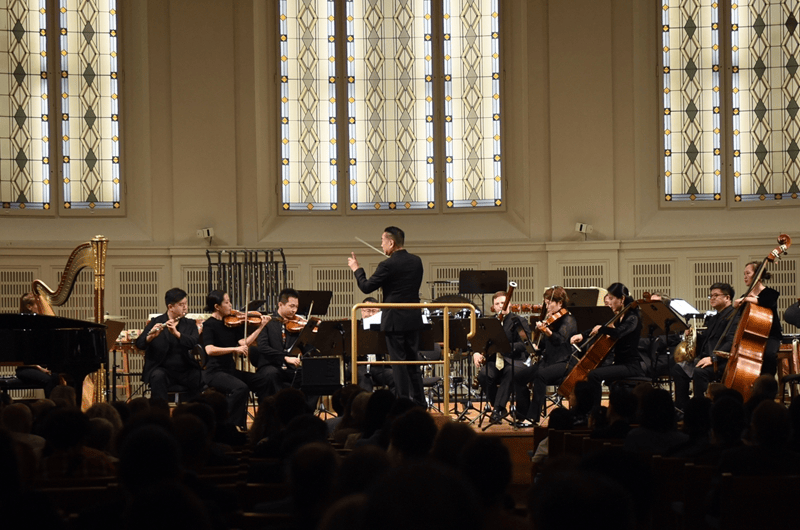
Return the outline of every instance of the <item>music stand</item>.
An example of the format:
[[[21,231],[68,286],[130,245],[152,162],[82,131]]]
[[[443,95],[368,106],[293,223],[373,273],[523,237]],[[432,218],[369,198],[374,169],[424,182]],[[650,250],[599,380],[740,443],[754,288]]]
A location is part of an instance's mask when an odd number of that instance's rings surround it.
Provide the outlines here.
[[[298,292],[298,307],[297,314],[307,317],[309,316],[309,309],[313,309],[315,315],[326,315],[333,296],[333,291],[301,291]]]
[[[467,320],[458,318],[449,318],[449,340],[448,345],[451,351],[457,350],[461,352],[467,351],[470,347],[467,338],[468,329],[465,326]],[[455,400],[453,413],[458,415],[457,421],[461,420],[468,410],[480,411],[472,406],[469,389],[466,392],[466,396],[465,409],[460,415],[457,409],[459,394],[457,384],[463,384],[463,376],[457,379],[452,377],[450,381],[454,391],[454,396]],[[433,342],[444,343],[444,321],[443,317],[434,317],[432,320],[432,338]],[[460,356],[455,360],[463,361],[464,357]],[[454,360],[453,355],[450,360]]]
[[[485,307],[484,294],[493,293],[506,290],[508,285],[508,275],[506,270],[461,270],[459,273],[459,292],[465,294],[477,294],[481,295],[481,313],[484,312]]]
[[[591,286],[590,288],[565,288],[569,301],[567,307],[571,308],[574,306],[582,307],[601,306],[603,305],[603,299],[608,290]]]
[[[661,300],[648,302],[641,302],[639,306],[642,317],[642,337],[648,338],[648,350],[650,354],[650,358],[652,373],[652,381],[656,384],[658,377],[656,372],[657,364],[657,352],[654,343],[657,337],[661,335],[665,336],[665,344],[670,333],[670,329],[674,324],[677,332],[682,333],[689,327],[685,322],[681,316]]]
[[[598,325],[602,325],[608,322],[613,318],[614,314],[610,307],[606,306],[592,306],[588,307],[582,306],[580,307],[569,307],[570,313],[575,317],[578,331],[589,330]]]

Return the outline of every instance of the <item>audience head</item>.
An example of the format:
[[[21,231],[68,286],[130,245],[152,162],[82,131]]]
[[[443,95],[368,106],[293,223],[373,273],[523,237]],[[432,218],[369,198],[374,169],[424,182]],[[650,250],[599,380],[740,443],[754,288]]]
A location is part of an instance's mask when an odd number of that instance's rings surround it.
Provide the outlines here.
[[[767,447],[781,448],[786,446],[789,440],[790,432],[790,419],[788,410],[782,405],[772,401],[764,401],[757,406],[753,412],[751,420],[751,426],[753,439],[757,445]]]
[[[762,375],[755,379],[752,387],[752,391],[750,399],[757,397],[774,400],[778,392],[778,383],[774,376],[768,375]]]
[[[446,422],[438,431],[435,438],[431,453],[433,459],[447,466],[454,468],[458,468],[461,454],[464,449],[477,435],[471,426],[461,422]]]
[[[85,446],[107,453],[111,453],[111,445],[114,438],[114,428],[110,421],[101,417],[89,418],[89,426]]]
[[[85,413],[88,418],[103,418],[109,421],[112,426],[114,437],[122,429],[123,425],[122,419],[117,409],[108,403],[102,402],[98,402],[89,407]]]
[[[301,391],[293,388],[286,388],[275,394],[275,400],[276,412],[280,421],[286,426],[295,418],[299,416],[309,414],[312,412],[309,408],[304,395]]]
[[[636,416],[638,401],[636,397],[626,387],[619,385],[613,385],[609,394],[609,403],[608,412],[610,421],[614,416],[629,422],[632,422]]]
[[[556,407],[549,413],[548,427],[557,430],[567,430],[573,427],[573,414],[567,409],[560,407]]]
[[[587,381],[580,381],[576,383],[574,390],[575,403],[570,403],[570,408],[574,410],[576,414],[586,415],[598,404],[595,391],[591,383]]]
[[[711,410],[711,425],[715,443],[723,445],[730,445],[735,444],[741,441],[743,431],[745,427],[745,418],[743,404],[736,397],[728,396],[723,396],[714,401]]]
[[[669,392],[663,389],[655,389],[644,396],[641,409],[641,416],[640,420],[641,426],[659,432],[666,432],[675,429],[676,423],[674,403]]]
[[[51,391],[50,398],[57,406],[64,407],[76,407],[76,392],[73,387],[65,385],[58,385]]]
[[[89,429],[89,419],[79,410],[75,408],[65,408],[54,410],[49,414],[43,427],[43,437],[46,439],[49,446],[56,450],[66,450],[78,446],[83,445]]]
[[[342,496],[360,493],[367,493],[370,489],[392,466],[385,450],[373,445],[364,445],[357,448],[342,461],[338,479],[338,490]]]
[[[30,434],[33,422],[33,416],[30,409],[25,405],[20,403],[16,403],[7,406],[2,409],[2,426],[10,432]]]
[[[512,477],[512,463],[509,451],[500,438],[483,435],[476,435],[466,446],[461,453],[460,462],[460,469],[470,482],[479,499],[487,506],[498,505],[505,496],[507,489]]]
[[[180,451],[175,437],[160,426],[146,424],[132,430],[122,441],[120,449],[119,476],[121,483],[135,495],[151,487],[177,483],[181,475],[180,466]]]
[[[437,431],[437,427],[432,417],[421,406],[412,409],[395,419],[391,427],[390,444],[390,455],[394,456],[396,462],[404,462],[408,460],[425,458],[431,450]]]

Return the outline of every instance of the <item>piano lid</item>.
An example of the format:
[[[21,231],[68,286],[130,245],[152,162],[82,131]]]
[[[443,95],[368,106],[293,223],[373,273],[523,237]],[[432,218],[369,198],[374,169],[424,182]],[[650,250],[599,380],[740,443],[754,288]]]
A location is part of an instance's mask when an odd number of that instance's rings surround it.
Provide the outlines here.
[[[5,330],[45,330],[106,328],[106,325],[94,322],[55,316],[40,315],[33,313],[28,314],[24,313],[0,313],[0,329]]]

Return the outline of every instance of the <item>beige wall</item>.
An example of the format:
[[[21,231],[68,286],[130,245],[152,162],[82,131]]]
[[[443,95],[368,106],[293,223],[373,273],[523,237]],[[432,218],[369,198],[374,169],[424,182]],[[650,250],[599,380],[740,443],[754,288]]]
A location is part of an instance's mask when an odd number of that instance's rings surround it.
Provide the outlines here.
[[[657,3],[634,0],[504,0],[502,32],[505,206],[500,212],[387,214],[368,212],[296,216],[283,214],[278,210],[277,73],[274,0],[136,0],[122,4],[123,162],[127,204],[122,216],[101,219],[99,214],[73,217],[0,214],[0,268],[34,267],[45,275],[62,266],[69,249],[99,232],[110,238],[109,264],[160,268],[160,289],[181,282],[183,267],[204,265],[207,243],[195,237],[197,228],[214,227],[213,248],[284,248],[299,288],[311,288],[317,268],[345,266],[348,252],[357,250],[369,268],[381,258],[353,240],[354,236],[376,242],[383,227],[393,223],[405,229],[409,249],[421,255],[427,264],[469,264],[481,269],[510,264],[533,265],[536,289],[561,280],[564,263],[603,263],[603,281],[629,281],[633,262],[672,262],[676,294],[688,297],[693,287],[693,262],[717,258],[733,261],[740,290],[739,269],[749,257],[766,255],[779,231],[791,233],[799,218],[797,201],[777,204],[666,207],[659,199],[660,132]],[[573,230],[576,222],[591,223],[595,228],[588,241]],[[114,310],[113,283],[106,305]]]

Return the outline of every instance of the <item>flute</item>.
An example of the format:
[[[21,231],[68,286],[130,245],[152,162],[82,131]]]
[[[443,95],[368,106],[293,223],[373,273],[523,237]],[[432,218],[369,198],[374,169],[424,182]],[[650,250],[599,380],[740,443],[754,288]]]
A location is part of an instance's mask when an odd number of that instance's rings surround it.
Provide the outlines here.
[[[167,324],[171,319],[166,322],[154,325],[148,333],[147,337],[148,336],[161,331],[167,327]],[[185,316],[185,314],[181,314],[174,318],[176,325],[179,320]]]

